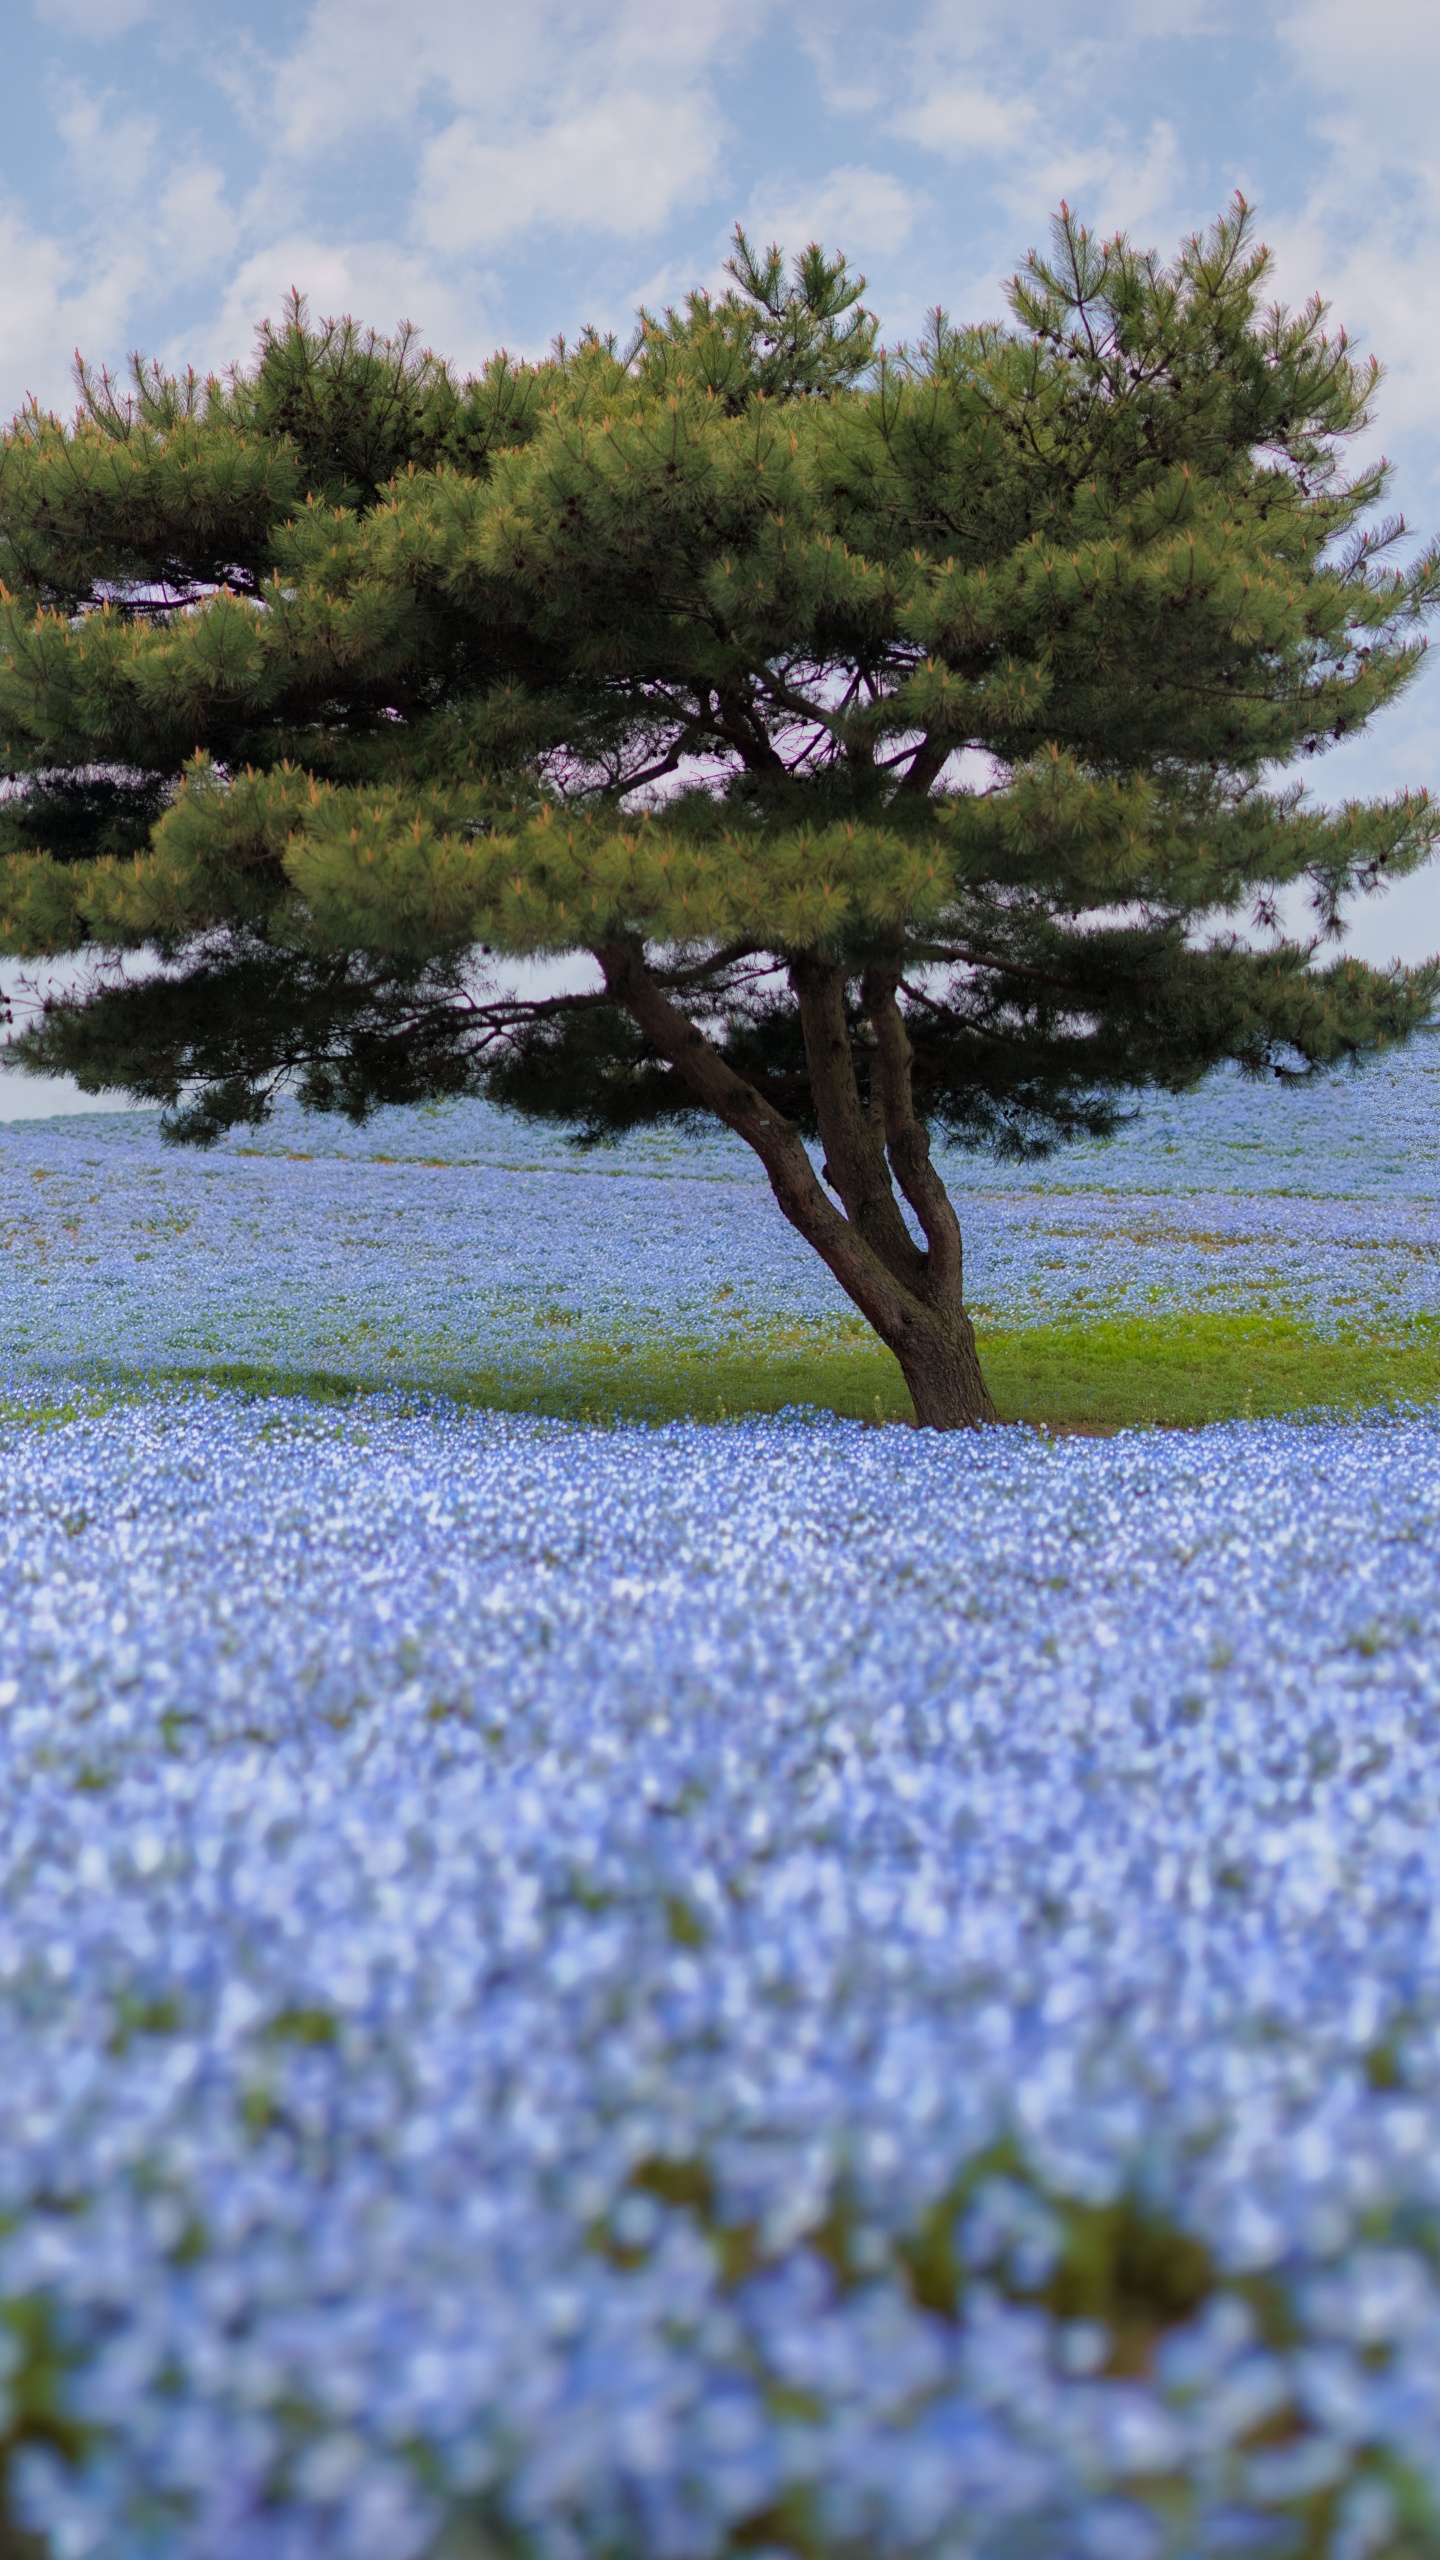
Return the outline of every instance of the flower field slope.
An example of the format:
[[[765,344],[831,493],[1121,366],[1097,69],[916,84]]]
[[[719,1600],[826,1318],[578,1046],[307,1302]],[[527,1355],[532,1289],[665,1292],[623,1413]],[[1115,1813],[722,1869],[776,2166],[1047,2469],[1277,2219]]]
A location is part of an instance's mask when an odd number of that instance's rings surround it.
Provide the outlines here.
[[[1431,2550],[1440,2523],[1440,1428],[1273,1425],[1054,1445],[1022,1430],[945,1438],[814,1421],[613,1433],[368,1401],[337,1410],[182,1394],[4,1437],[0,1948],[0,2250],[17,2509],[63,2560],[369,2560],[505,2552],[692,2560],[726,2551],[1152,2560],[1165,2553]]]
[[[164,1148],[151,1115],[109,1115],[0,1127],[0,1344],[10,1365],[47,1371],[252,1365],[432,1385],[526,1370],[538,1342],[552,1366],[572,1347],[672,1334],[722,1346],[742,1327],[843,1328],[854,1316],[827,1273],[784,1224],[746,1150],[723,1134],[681,1140],[661,1133],[583,1155],[561,1138],[473,1103],[382,1114],[362,1130],[283,1108],[272,1129],[204,1155]],[[1103,1314],[1262,1311],[1327,1329],[1359,1320],[1396,1327],[1440,1316],[1440,1068],[1429,1038],[1354,1075],[1298,1088],[1221,1076],[1190,1098],[1149,1104],[1114,1141],[1072,1149],[1035,1168],[964,1159],[947,1167],[963,1212],[970,1296],[985,1323],[1020,1329]]]
[[[584,1429],[448,1402],[443,1391],[646,1342],[662,1365],[720,1374],[732,1341],[840,1339],[843,1312],[734,1149],[654,1135],[590,1157],[473,1104],[346,1127],[298,1116],[207,1156],[167,1151],[144,1114],[0,1128],[0,2414],[11,2515],[54,2560],[1186,2560],[1215,2553],[1392,2560],[1440,2551],[1440,1426],[1433,1411],[1077,1441],[866,1430],[807,1410],[713,1428]],[[1325,1346],[1432,1339],[1440,1305],[1440,1072],[1429,1043],[1327,1086],[1213,1085],[1042,1167],[960,1166],[971,1284],[1001,1359],[1148,1359],[1148,1316],[1215,1358],[1231,1331]],[[216,1391],[246,1367],[349,1382],[341,1403]]]

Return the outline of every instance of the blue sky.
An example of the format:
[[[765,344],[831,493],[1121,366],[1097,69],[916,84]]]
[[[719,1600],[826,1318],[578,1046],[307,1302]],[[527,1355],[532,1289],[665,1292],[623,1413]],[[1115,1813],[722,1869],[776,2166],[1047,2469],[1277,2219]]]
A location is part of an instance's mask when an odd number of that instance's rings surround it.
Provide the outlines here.
[[[1396,464],[1395,499],[1419,531],[1440,526],[1440,163],[1432,126],[1440,78],[1440,8],[1401,0],[892,0],[885,11],[846,0],[388,0],[0,0],[0,404],[68,401],[71,350],[114,363],[133,348],[205,366],[246,354],[254,326],[297,283],[319,311],[347,309],[385,326],[408,316],[434,345],[471,364],[502,343],[529,353],[587,320],[623,327],[635,307],[717,273],[734,220],[794,247],[817,235],[849,252],[891,337],[911,331],[936,300],[968,319],[999,313],[1002,281],[1063,196],[1090,221],[1168,248],[1240,188],[1257,204],[1287,299],[1322,291],[1345,326],[1387,364],[1377,439]],[[1440,681],[1429,671],[1407,704],[1325,772],[1326,793],[1440,783]],[[1440,868],[1365,913],[1355,946],[1378,959],[1440,947]]]

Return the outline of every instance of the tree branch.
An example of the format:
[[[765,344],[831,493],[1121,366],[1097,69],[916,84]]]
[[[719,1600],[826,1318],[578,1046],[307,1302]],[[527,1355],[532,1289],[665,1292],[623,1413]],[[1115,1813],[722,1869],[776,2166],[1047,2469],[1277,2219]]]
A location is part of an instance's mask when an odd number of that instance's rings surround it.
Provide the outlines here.
[[[674,988],[693,984],[701,978],[733,967],[744,960],[758,955],[765,947],[750,940],[740,939],[725,946],[705,960],[676,969],[651,969],[650,974],[659,985]]]
[[[795,1229],[820,1256],[866,1319],[900,1352],[925,1321],[928,1311],[827,1197],[797,1129],[749,1080],[739,1074],[657,982],[636,943],[616,940],[591,946],[611,999],[624,1007],[653,1048],[682,1076],[701,1104],[744,1139],[763,1164],[779,1207]],[[905,1240],[917,1265],[924,1263],[907,1232]]]
[[[797,717],[814,723],[816,727],[840,741],[843,737],[847,696],[834,712],[829,712],[804,695],[795,692],[768,668],[759,670],[758,679],[769,699],[779,708],[789,711]]]
[[[896,1180],[919,1221],[929,1246],[928,1279],[936,1297],[953,1297],[957,1310],[962,1300],[963,1264],[961,1232],[954,1208],[930,1157],[928,1134],[914,1107],[912,1074],[913,1056],[904,1019],[897,1002],[898,974],[874,966],[865,973],[861,998],[876,1036],[883,1100],[886,1151]]]
[[[845,1014],[846,972],[841,965],[806,954],[791,960],[790,979],[798,1003],[811,1089],[829,1174],[849,1219],[897,1278],[913,1289],[923,1280],[926,1259],[907,1228],[892,1187],[880,1112],[862,1108],[853,1062],[851,1029]]]
[[[614,787],[618,796],[623,796],[677,770],[684,755],[692,750],[703,733],[702,724],[693,720],[672,743],[670,748],[661,760],[617,783]]]
[[[897,788],[897,795],[908,798],[928,796],[952,749],[952,741],[934,739],[927,734],[921,741],[907,772]]]
[[[784,774],[784,764],[767,731],[737,687],[717,688],[715,731],[738,751],[748,771]]]
[[[475,1020],[492,1022],[501,1028],[570,1010],[593,1008],[610,1001],[605,991],[595,990],[565,994],[543,999],[501,998],[492,1003],[469,1000],[467,1008]],[[417,1013],[416,1018],[423,1019],[423,1013]]]
[[[952,962],[1026,979],[1055,988],[1084,1000],[1085,992],[1077,983],[1046,970],[993,954],[977,952],[958,946],[931,946],[911,945],[907,953],[908,958],[947,963]],[[902,979],[903,990],[930,1011],[942,1012],[948,1009],[907,981]]]

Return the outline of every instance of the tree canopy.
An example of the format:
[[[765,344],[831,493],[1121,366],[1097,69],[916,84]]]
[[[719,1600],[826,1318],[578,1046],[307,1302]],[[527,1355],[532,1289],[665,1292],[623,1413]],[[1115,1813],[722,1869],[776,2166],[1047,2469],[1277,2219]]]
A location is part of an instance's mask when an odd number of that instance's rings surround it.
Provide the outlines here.
[[[1346,467],[1377,382],[1315,302],[1294,313],[1265,301],[1269,260],[1242,202],[1168,263],[1062,216],[1012,282],[1005,322],[961,327],[937,310],[920,344],[886,351],[844,260],[812,247],[790,266],[738,236],[727,289],[641,318],[628,345],[590,332],[533,364],[502,354],[467,379],[414,340],[311,319],[299,298],[225,377],[81,374],[75,418],[23,410],[0,445],[0,952],[149,954],[148,970],[56,999],[15,1046],[25,1063],[163,1102],[171,1134],[202,1140],[263,1116],[283,1084],[322,1110],[474,1091],[602,1139],[651,1120],[717,1115],[756,1149],[781,1207],[900,1359],[921,1421],[974,1422],[990,1410],[963,1301],[960,1229],[927,1135],[1023,1154],[1109,1127],[1136,1090],[1186,1088],[1225,1058],[1248,1069],[1325,1067],[1410,1031],[1431,1007],[1435,969],[1376,971],[1328,950],[1347,904],[1428,857],[1438,821],[1424,794],[1317,809],[1292,769],[1370,720],[1413,676],[1440,581],[1436,551],[1398,566],[1399,523],[1374,520],[1386,466]],[[535,995],[516,961],[589,953],[594,988]],[[1304,890],[1315,929],[1286,939],[1276,902]]]

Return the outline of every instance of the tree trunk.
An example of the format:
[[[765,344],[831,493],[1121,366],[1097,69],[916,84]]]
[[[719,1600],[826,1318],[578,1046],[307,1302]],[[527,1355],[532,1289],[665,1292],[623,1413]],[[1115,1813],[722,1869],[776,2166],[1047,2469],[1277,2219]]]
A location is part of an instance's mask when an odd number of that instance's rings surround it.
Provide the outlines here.
[[[979,1363],[973,1328],[963,1304],[961,1239],[952,1204],[929,1158],[928,1139],[912,1105],[909,1046],[893,973],[867,972],[863,994],[875,1048],[868,1107],[860,1096],[845,1005],[846,977],[840,965],[804,954],[792,964],[791,977],[800,1010],[811,1087],[827,1159],[826,1173],[843,1203],[844,1215],[826,1195],[797,1128],[730,1063],[650,973],[639,944],[618,940],[592,946],[610,994],[703,1104],[750,1145],[765,1167],[778,1207],[813,1248],[900,1364],[920,1427],[972,1428],[997,1419]],[[896,1197],[896,1184],[922,1227],[925,1245],[915,1242]]]
[[[997,1420],[980,1362],[971,1318],[962,1309],[931,1325],[916,1326],[905,1336],[888,1344],[897,1358],[910,1393],[918,1426],[945,1430],[977,1426]]]

